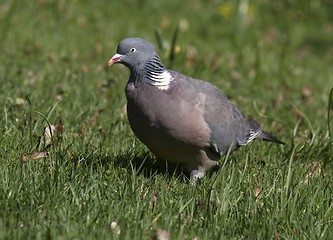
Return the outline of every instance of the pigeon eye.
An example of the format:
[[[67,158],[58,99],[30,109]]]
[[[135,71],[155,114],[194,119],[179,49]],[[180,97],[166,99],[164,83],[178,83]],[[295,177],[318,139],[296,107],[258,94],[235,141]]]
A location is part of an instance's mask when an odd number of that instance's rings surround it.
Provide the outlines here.
[[[132,53],[136,52],[136,48],[131,48],[130,51]]]

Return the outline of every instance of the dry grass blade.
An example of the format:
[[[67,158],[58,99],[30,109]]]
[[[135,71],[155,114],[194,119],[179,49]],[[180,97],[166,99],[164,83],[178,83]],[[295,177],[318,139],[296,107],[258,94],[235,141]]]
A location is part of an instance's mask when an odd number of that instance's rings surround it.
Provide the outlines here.
[[[57,134],[56,139],[56,143],[57,145],[60,141],[62,137],[63,132],[63,128],[64,128],[62,120],[60,116],[59,115],[58,121],[56,125]]]

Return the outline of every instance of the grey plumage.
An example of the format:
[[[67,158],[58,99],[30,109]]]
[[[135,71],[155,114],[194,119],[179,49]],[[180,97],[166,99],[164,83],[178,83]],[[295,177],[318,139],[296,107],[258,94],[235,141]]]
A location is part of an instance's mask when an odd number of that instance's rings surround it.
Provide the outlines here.
[[[122,63],[130,69],[130,76],[125,90],[128,101],[127,105],[128,119],[131,127],[136,136],[158,157],[163,158],[171,162],[184,164],[194,180],[203,176],[206,171],[217,165],[219,158],[229,150],[233,151],[255,139],[264,140],[280,144],[284,144],[272,135],[262,130],[257,122],[250,120],[244,116],[232,102],[227,99],[223,92],[210,83],[194,79],[174,71],[165,69],[152,44],[143,39],[137,38],[127,38],[119,43],[117,53],[110,60],[108,64]]]

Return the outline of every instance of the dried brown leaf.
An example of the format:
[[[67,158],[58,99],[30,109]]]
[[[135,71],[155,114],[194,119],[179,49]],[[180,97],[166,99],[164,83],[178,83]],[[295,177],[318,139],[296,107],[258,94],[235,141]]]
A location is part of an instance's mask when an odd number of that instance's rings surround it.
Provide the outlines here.
[[[262,191],[262,188],[260,186],[256,186],[255,191],[255,197],[258,198]]]
[[[155,205],[156,207],[157,201],[157,195],[155,190],[154,189],[151,195],[151,198],[149,204],[149,208],[150,210],[154,209]]]
[[[22,162],[25,163],[26,163],[32,160],[39,160],[37,159],[45,158],[49,156],[49,152],[47,151],[38,151],[40,152],[35,152],[31,154],[24,154],[22,157]]]
[[[315,99],[313,95],[313,93],[311,89],[307,87],[303,87],[302,91],[301,93],[304,100],[306,100],[307,104],[312,105],[315,103]]]
[[[305,185],[309,184],[310,179],[312,179],[318,177],[319,177],[322,172],[322,167],[321,162],[317,161],[306,164],[308,165],[308,169],[307,173],[303,182]],[[327,173],[323,173],[325,177],[326,174]]]
[[[277,38],[279,33],[276,28],[272,28],[272,27],[268,29],[269,30],[265,32],[263,38],[264,43],[268,43],[270,44],[275,42]]]
[[[87,125],[85,121],[82,123],[81,132],[81,137],[84,141],[86,135],[86,131]]]
[[[171,22],[169,17],[165,16],[163,16],[161,22],[161,26],[163,29],[167,29],[170,28]]]
[[[14,103],[16,106],[21,106],[25,104],[26,102],[26,100],[22,98],[15,98]]]
[[[89,70],[89,68],[87,64],[82,64],[81,66],[81,70],[85,73],[87,73]]]
[[[57,94],[59,95],[55,95],[57,96],[55,97],[57,101],[61,102],[61,101],[65,100],[64,99],[63,95]]]
[[[154,240],[167,240],[171,239],[171,235],[170,232],[166,231],[162,229],[158,228],[159,229],[156,229],[152,238]]]
[[[312,90],[311,89],[307,87],[303,87],[302,92],[302,96],[308,98],[312,96]]]
[[[254,193],[255,195],[255,203],[261,206],[263,205],[262,200],[261,202],[259,197],[262,191],[262,187],[260,186],[256,186],[255,189]]]
[[[97,119],[99,115],[99,111],[95,111],[93,116],[91,120],[91,127],[94,128],[95,127],[97,123]]]
[[[52,53],[51,52],[48,56],[48,61],[53,63],[58,61],[58,58],[56,54]]]
[[[120,228],[117,222],[113,221],[110,225],[111,228],[114,234],[119,235],[121,232]]]
[[[303,118],[304,114],[298,109],[294,108],[292,111],[293,116],[298,120],[301,120],[299,119]]]
[[[189,226],[192,221],[192,217],[190,216],[186,216],[184,220],[184,224],[185,226]]]
[[[120,115],[121,119],[125,118],[127,115],[127,104],[126,104],[122,107]]]
[[[186,68],[190,68],[194,64],[197,59],[197,49],[195,47],[191,47],[191,46],[187,48],[186,59],[186,60],[185,64]]]
[[[101,127],[99,127],[98,131],[101,136],[105,135],[104,134],[104,129]]]
[[[50,124],[51,125],[46,126],[44,129],[44,134],[45,146],[48,146],[52,144],[52,138],[54,135],[54,131],[55,133],[56,128],[55,126]]]

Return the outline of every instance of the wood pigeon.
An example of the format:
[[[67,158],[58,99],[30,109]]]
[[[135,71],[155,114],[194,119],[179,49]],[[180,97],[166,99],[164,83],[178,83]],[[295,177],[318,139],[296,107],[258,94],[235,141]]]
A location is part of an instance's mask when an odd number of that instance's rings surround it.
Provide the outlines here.
[[[262,130],[257,122],[250,120],[242,114],[238,108],[226,97],[222,91],[215,86],[207,82],[191,78],[180,73],[165,68],[156,52],[153,44],[141,38],[126,38],[119,43],[116,54],[108,61],[108,67],[118,62],[128,67],[130,71],[130,76],[125,89],[127,100],[127,109],[128,119],[132,130],[139,140],[147,146],[153,154],[172,163],[183,164],[185,168],[191,175],[191,179],[195,181],[204,176],[206,171],[218,165],[218,160],[228,151],[232,152],[241,146],[249,143],[255,139],[264,140],[280,144],[284,144],[272,135]]]

